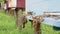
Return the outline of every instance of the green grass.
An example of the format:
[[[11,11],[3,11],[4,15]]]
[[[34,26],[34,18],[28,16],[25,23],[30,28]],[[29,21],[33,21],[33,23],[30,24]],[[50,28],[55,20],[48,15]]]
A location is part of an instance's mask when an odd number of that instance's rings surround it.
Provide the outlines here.
[[[5,0],[0,0],[0,2],[3,2]]]
[[[14,19],[12,15],[6,15],[3,10],[0,10],[0,34],[33,34],[34,33],[34,29],[32,27],[31,29],[31,24],[28,20],[28,23],[27,23],[25,28],[23,29],[21,30],[23,31],[19,31],[16,26]],[[60,34],[60,31],[57,31],[53,30],[52,26],[46,25],[47,24],[42,24],[41,26],[41,30],[42,34]]]

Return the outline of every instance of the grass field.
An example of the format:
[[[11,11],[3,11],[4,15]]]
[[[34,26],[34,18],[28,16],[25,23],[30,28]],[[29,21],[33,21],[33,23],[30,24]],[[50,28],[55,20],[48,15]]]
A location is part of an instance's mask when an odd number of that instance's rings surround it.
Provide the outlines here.
[[[28,20],[28,23],[27,23],[25,28],[21,31],[18,30],[15,23],[14,19],[12,15],[6,15],[3,10],[0,10],[0,34],[33,34],[34,32],[33,28],[31,28],[31,24]],[[45,24],[40,25],[42,26],[41,29],[42,34],[60,34],[60,31],[57,31],[53,30],[52,26],[47,25]]]
[[[5,0],[0,0],[0,2],[3,2]]]

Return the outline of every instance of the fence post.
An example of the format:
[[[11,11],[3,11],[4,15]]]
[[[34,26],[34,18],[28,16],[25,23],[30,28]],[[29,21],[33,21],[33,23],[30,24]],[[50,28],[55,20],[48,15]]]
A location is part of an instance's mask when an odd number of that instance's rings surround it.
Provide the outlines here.
[[[18,29],[21,30],[22,30],[22,9],[18,10]]]

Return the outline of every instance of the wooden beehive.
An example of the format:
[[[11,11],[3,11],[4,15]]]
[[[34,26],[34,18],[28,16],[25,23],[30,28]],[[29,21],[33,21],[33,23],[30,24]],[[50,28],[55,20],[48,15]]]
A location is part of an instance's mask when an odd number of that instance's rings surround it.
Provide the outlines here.
[[[25,8],[25,0],[17,0],[17,7],[20,8]]]
[[[8,7],[11,8],[25,8],[25,0],[5,0],[8,1]],[[6,2],[6,4],[7,4],[7,3]]]

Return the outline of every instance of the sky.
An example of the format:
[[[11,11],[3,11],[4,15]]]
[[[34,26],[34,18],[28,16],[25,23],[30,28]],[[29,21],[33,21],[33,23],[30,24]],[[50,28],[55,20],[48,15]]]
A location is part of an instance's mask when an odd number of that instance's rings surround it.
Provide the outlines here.
[[[26,0],[26,11],[34,11],[32,12],[36,14],[34,15],[40,15],[44,13],[42,12],[49,11],[60,11],[60,0]]]

